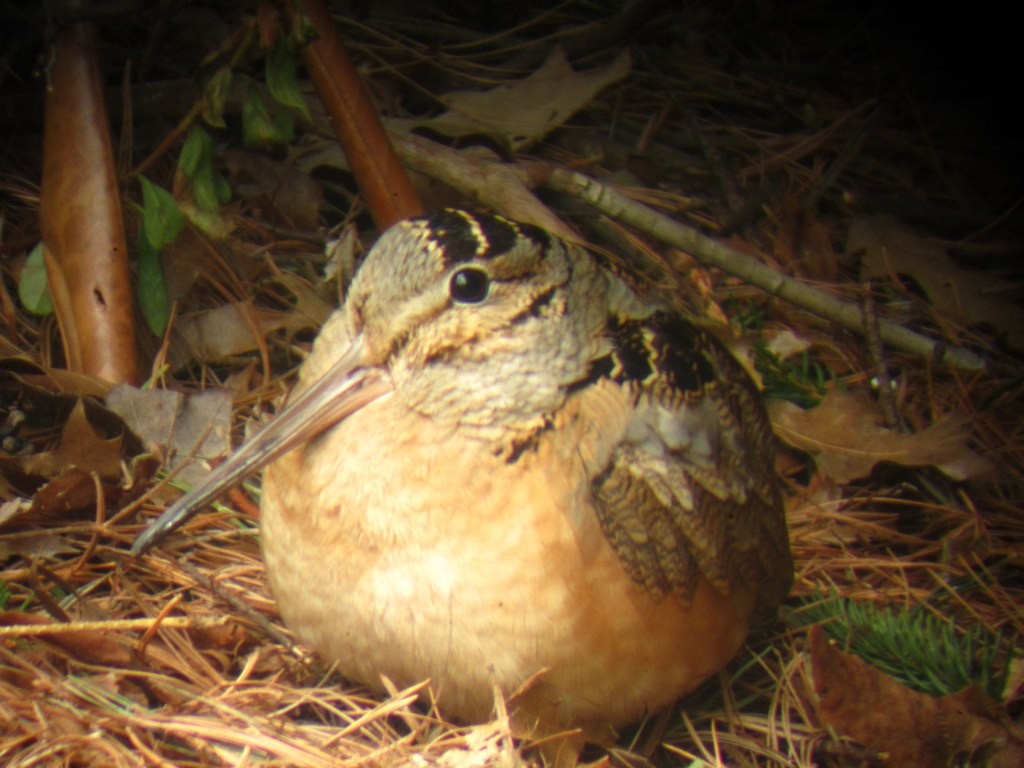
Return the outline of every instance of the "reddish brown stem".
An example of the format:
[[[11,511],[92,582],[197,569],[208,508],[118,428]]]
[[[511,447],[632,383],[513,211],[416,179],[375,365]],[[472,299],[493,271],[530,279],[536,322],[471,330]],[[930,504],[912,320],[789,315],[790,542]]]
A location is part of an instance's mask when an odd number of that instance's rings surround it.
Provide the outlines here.
[[[117,383],[138,381],[132,296],[119,191],[96,51],[96,34],[91,22],[76,22],[57,32],[50,88],[46,96],[43,169],[40,220],[46,251],[47,271],[68,364],[71,369]]]
[[[319,38],[303,47],[303,58],[310,75],[331,118],[335,132],[348,159],[357,183],[376,224],[382,229],[399,220],[422,212],[422,204],[390,142],[365,88],[335,29],[334,23],[323,0],[296,0],[295,7],[310,20]]]

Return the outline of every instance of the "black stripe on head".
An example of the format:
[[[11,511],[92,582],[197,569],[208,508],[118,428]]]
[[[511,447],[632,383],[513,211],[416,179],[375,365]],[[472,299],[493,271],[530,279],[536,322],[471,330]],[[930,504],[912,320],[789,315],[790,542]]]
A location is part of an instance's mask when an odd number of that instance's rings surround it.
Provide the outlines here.
[[[431,237],[441,249],[443,266],[447,268],[476,259],[492,259],[509,252],[522,237],[531,240],[541,246],[541,253],[545,254],[550,243],[550,236],[543,230],[536,226],[514,222],[493,214],[483,213],[476,214],[454,209],[445,209],[424,219],[431,231]]]
[[[447,268],[456,264],[467,262],[481,256],[486,245],[474,218],[464,212],[451,209],[445,209],[424,219],[429,229],[429,236],[437,245],[440,251],[443,267]]]
[[[521,236],[525,237],[532,241],[539,249],[541,259],[545,258],[549,252],[556,237],[539,226],[520,223],[519,226]]]
[[[513,248],[522,235],[519,225],[497,216],[484,214],[475,216],[477,222],[483,235],[487,242],[487,246],[481,258],[494,258],[507,252]]]

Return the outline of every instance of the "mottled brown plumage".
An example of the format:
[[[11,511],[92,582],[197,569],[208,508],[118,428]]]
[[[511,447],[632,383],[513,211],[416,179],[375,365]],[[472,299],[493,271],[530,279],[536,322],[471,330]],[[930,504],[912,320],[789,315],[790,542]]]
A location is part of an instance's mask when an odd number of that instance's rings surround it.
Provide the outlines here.
[[[379,688],[382,674],[401,687],[429,678],[443,714],[473,721],[490,715],[496,690],[508,697],[522,727],[580,726],[592,736],[665,706],[721,668],[740,647],[753,617],[770,616],[791,586],[792,568],[782,507],[773,472],[773,439],[757,391],[743,369],[716,340],[678,316],[647,304],[584,249],[497,216],[447,211],[400,224],[385,233],[366,259],[342,307],[325,326],[305,366],[294,398],[270,429],[193,497],[202,503],[223,484],[273,458],[263,480],[262,539],[269,577],[286,625],[352,679]]]

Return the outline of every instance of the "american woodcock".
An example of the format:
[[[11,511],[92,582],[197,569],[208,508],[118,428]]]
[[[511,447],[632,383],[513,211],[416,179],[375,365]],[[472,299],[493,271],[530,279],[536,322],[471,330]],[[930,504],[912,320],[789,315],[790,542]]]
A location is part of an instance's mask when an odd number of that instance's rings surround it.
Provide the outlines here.
[[[401,687],[429,679],[443,715],[470,721],[491,715],[496,690],[510,697],[520,723],[578,727],[595,734],[664,707],[723,667],[742,645],[752,619],[771,615],[791,585],[792,565],[782,507],[773,472],[773,438],[756,389],[740,365],[716,340],[675,314],[651,306],[589,252],[535,228],[493,216],[450,210],[392,226],[368,254],[341,309],[324,325],[289,405],[206,482],[171,508],[136,544],[137,552],[243,475],[269,462],[263,483],[261,540],[269,578],[285,624],[349,678],[379,689],[382,674]]]

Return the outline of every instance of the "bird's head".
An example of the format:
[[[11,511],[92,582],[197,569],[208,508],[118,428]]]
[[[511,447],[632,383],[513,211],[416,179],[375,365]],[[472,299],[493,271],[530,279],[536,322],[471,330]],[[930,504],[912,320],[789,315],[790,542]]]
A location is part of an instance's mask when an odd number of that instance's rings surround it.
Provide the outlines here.
[[[533,227],[494,217],[447,209],[433,216],[403,221],[386,232],[368,254],[338,314],[324,330],[303,370],[303,386],[324,376],[349,347],[361,348],[359,367],[380,372],[404,403],[429,416],[477,426],[531,419],[559,406],[567,387],[586,374],[588,364],[598,350],[607,305],[602,301],[608,282],[588,254]]]
[[[562,403],[574,384],[589,376],[591,362],[608,350],[603,333],[614,283],[582,248],[567,244],[533,226],[515,223],[497,216],[446,210],[433,215],[401,222],[387,231],[371,249],[352,284],[344,304],[325,326],[301,372],[299,385],[282,411],[203,482],[175,504],[138,539],[132,551],[140,552],[228,487],[376,399],[387,396],[428,417],[450,421],[490,439],[535,425]]]

